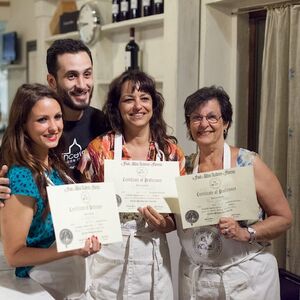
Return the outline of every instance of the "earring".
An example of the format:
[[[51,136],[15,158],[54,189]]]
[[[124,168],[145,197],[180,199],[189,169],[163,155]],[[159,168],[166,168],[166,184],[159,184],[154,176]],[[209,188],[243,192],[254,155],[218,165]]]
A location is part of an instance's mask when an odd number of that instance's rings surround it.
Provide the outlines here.
[[[226,136],[227,136],[228,131],[227,127],[226,130],[225,128],[223,132],[225,137]]]

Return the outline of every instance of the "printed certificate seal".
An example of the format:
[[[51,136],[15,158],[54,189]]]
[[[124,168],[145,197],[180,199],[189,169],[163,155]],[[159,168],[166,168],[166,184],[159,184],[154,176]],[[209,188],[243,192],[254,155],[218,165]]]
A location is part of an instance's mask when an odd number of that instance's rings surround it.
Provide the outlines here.
[[[116,194],[117,206],[120,207],[122,202],[122,199],[120,195]]]
[[[90,192],[84,191],[81,193],[81,199],[85,204],[89,204],[91,200],[91,197],[89,193]]]
[[[212,189],[215,189],[220,188],[220,187],[222,183],[220,179],[218,178],[212,178],[211,180],[210,178],[209,185]]]
[[[193,210],[190,210],[186,212],[185,216],[185,220],[193,226],[194,223],[198,221],[199,217],[199,213],[197,211]]]
[[[221,239],[218,233],[216,231],[215,233],[215,228],[211,227],[202,227],[194,231],[193,238],[192,237],[194,251],[201,257],[205,259],[213,259],[219,256],[221,252],[222,248],[222,244]]]
[[[137,175],[141,177],[145,177],[147,175],[148,171],[147,169],[143,167],[140,167],[136,169],[136,171]]]
[[[72,230],[66,229],[62,229],[59,234],[59,238],[62,243],[63,244],[67,247],[68,245],[72,243],[73,239],[73,235],[71,231]]]

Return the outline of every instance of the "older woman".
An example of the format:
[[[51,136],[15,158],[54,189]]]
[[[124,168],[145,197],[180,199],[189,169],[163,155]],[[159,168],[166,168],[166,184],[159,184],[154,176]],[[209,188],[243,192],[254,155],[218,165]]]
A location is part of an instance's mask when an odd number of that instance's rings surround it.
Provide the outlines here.
[[[104,159],[133,160],[167,160],[180,162],[180,173],[184,175],[184,155],[177,145],[175,138],[166,134],[166,124],[163,118],[164,99],[161,94],[156,91],[154,81],[146,74],[140,71],[127,71],[115,79],[110,85],[108,96],[104,109],[109,119],[112,131],[93,140],[88,146],[79,165],[81,172],[85,174],[87,178],[93,181],[104,181]],[[150,207],[140,208],[141,215],[137,213],[121,213],[120,217],[123,236],[123,242],[102,247],[101,254],[94,257],[91,263],[92,273],[92,283],[90,292],[95,299],[128,299],[132,300],[149,299],[173,299],[169,254],[165,233],[174,230],[175,226],[173,218],[169,215],[163,216]]]
[[[191,139],[197,143],[198,153],[191,156],[187,164],[187,173],[198,173],[236,167],[253,166],[254,170],[256,193],[261,210],[256,220],[239,222],[230,217],[222,217],[216,225],[183,230],[178,217],[177,229],[183,249],[180,261],[180,299],[280,299],[278,272],[276,260],[272,254],[266,252],[267,241],[274,239],[290,227],[292,218],[290,209],[277,178],[256,154],[245,149],[228,146],[225,140],[232,121],[232,109],[229,97],[223,89],[214,86],[202,88],[188,97],[184,105],[187,128]],[[268,215],[264,220],[264,212]]]

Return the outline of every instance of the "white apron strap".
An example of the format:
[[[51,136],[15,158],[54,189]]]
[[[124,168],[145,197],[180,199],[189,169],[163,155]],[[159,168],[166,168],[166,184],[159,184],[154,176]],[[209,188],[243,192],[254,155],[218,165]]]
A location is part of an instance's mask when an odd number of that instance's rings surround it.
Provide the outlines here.
[[[44,174],[46,178],[46,181],[48,186],[55,186],[55,185],[48,175],[49,174],[45,173]],[[69,181],[69,183],[71,183],[75,184],[75,182],[71,177],[66,174],[64,174]]]
[[[46,178],[46,181],[48,186],[55,186],[55,185],[48,175],[45,173],[44,174]]]
[[[116,133],[114,139],[114,159],[117,160],[122,160],[122,135],[118,133]]]
[[[136,230],[128,230],[126,234],[126,230],[122,230],[122,235],[129,235],[128,242],[128,258],[126,274],[127,284],[128,286],[127,291],[128,295],[128,299],[132,299],[132,289],[133,283],[131,282],[133,278],[134,266],[134,244],[135,234]],[[158,299],[156,295],[156,288],[158,280],[159,262],[158,263],[159,246],[155,238],[149,237],[153,245],[153,278],[154,282],[153,287],[153,298]],[[123,138],[121,134],[116,134],[114,140],[114,159],[118,160],[122,160],[122,140]],[[157,152],[156,161],[160,161],[165,160],[165,156],[163,152],[159,148],[157,143],[155,143],[155,147]]]
[[[224,143],[223,161],[223,169],[230,169],[231,167],[231,151],[229,145],[226,143]]]
[[[226,143],[224,143],[223,158],[223,169],[227,169],[231,168],[231,151],[229,145]],[[193,173],[193,174],[198,173],[199,162],[200,154],[200,149],[198,149],[198,152],[194,162]]]
[[[158,142],[155,142],[155,146],[157,153],[156,157],[156,161],[165,161],[165,155],[163,151],[159,149],[159,147],[157,143]]]

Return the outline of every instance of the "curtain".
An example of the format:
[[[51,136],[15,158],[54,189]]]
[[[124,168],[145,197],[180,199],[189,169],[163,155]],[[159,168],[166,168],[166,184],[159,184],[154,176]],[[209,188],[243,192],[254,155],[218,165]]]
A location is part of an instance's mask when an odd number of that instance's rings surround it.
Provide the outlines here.
[[[266,163],[274,172],[278,178],[286,194],[294,215],[294,221],[291,229],[285,234],[272,242],[272,251],[277,258],[279,266],[300,275],[300,261],[297,255],[299,252],[299,242],[300,236],[299,217],[300,213],[299,206],[300,155],[299,130],[299,116],[297,119],[297,112],[300,113],[299,105],[300,73],[295,66],[299,66],[300,37],[298,32],[299,24],[299,7],[295,6],[286,6],[284,7],[268,9],[266,22],[265,37],[265,42],[263,54],[262,75],[261,105],[259,139],[259,152],[262,158]],[[296,77],[298,72],[298,83]]]
[[[287,268],[292,272],[300,275],[300,260],[299,256],[300,250],[300,120],[299,116],[300,112],[300,35],[300,5],[291,7],[290,13],[290,44],[289,56],[290,60],[289,67],[289,90],[288,139],[287,173],[287,194],[291,208],[293,212],[293,225],[287,234],[287,247],[288,251],[287,256]]]

